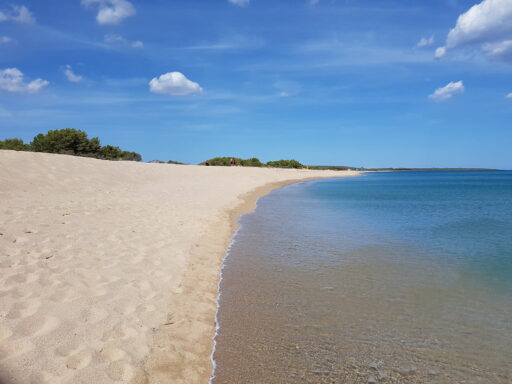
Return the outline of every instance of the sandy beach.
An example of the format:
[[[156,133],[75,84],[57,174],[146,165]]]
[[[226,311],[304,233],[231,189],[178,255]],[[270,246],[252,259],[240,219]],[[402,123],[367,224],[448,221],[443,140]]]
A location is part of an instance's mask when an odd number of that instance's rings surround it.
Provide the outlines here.
[[[239,215],[252,209],[259,197],[280,186],[312,178],[354,176],[357,172],[345,172],[223,167],[207,167],[108,161],[49,154],[7,151],[0,152],[0,383],[174,383],[207,383],[211,373],[210,361],[220,266]]]

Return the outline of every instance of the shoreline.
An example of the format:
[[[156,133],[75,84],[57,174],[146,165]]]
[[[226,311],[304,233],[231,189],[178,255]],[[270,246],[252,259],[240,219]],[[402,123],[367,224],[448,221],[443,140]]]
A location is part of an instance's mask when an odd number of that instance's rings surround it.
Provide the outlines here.
[[[231,240],[238,227],[238,217],[255,209],[259,198],[280,187],[313,179],[357,176],[356,172],[189,166],[106,161],[60,155],[7,151],[0,151],[0,199],[3,203],[0,219],[0,293],[3,297],[0,306],[0,381],[63,384],[95,382],[103,384],[121,382],[133,384],[154,383],[208,383],[212,373],[212,356],[221,266]]]
[[[184,361],[178,356],[182,351],[165,354],[154,353],[149,355],[144,364],[146,379],[145,383],[152,383],[165,384],[171,377],[165,375],[165,367],[174,367],[177,361],[181,361],[182,366],[195,366],[195,371],[203,371],[203,375],[183,381],[177,380],[172,382],[187,384],[196,383],[211,384],[214,378],[215,368],[215,361],[213,357],[215,350],[215,339],[218,328],[217,316],[219,308],[220,286],[222,279],[222,270],[232,244],[236,235],[240,229],[239,219],[244,215],[252,213],[257,207],[258,201],[273,191],[294,184],[323,179],[331,179],[360,176],[361,172],[350,175],[344,175],[324,177],[320,176],[316,177],[300,178],[276,182],[271,182],[256,188],[238,197],[240,201],[234,208],[228,209],[226,215],[228,220],[223,222],[229,227],[222,239],[222,247],[214,257],[205,258],[201,248],[206,247],[213,241],[212,237],[208,236],[199,241],[199,245],[193,255],[193,260],[202,268],[199,272],[196,265],[191,266],[193,273],[185,276],[183,283],[188,291],[184,290],[182,298],[188,297],[185,302],[177,300],[178,307],[189,319],[206,317],[210,319],[207,333],[208,339],[196,340],[190,340],[189,346],[201,342],[208,346],[199,362],[195,358],[190,361]],[[201,295],[197,292],[193,293],[197,288],[197,272],[209,276],[208,288]],[[209,306],[205,313],[199,314],[195,311],[196,305],[190,305],[190,297],[195,297],[201,304]],[[162,334],[156,337],[158,345],[158,340],[164,340],[172,337],[173,332],[161,329]],[[212,306],[211,294],[214,293],[214,301]],[[222,225],[222,220],[217,224]],[[190,323],[191,328],[195,325]],[[193,334],[192,328],[189,333]],[[208,369],[204,370],[205,365]]]
[[[212,384],[216,376],[216,360],[213,358],[216,351],[216,340],[220,326],[218,319],[218,315],[220,310],[221,286],[223,278],[223,272],[232,247],[236,240],[237,235],[241,229],[240,219],[245,215],[253,213],[257,208],[258,201],[274,191],[293,184],[302,183],[320,179],[316,177],[306,179],[292,180],[284,182],[271,183],[257,188],[241,197],[242,201],[239,205],[232,210],[230,214],[232,234],[230,238],[220,265],[219,276],[217,284],[217,296],[214,320],[215,328],[212,340],[212,349],[210,357],[211,367],[211,373],[207,384]]]

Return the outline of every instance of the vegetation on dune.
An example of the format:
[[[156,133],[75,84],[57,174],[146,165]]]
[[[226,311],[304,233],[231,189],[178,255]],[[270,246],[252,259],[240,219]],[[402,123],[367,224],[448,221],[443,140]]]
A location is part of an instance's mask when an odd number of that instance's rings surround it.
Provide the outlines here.
[[[30,151],[30,147],[29,145],[24,143],[22,139],[14,138],[12,139],[7,139],[3,141],[0,141],[0,149],[10,150],[21,151]]]
[[[200,163],[200,165],[221,166],[229,166],[233,164],[231,162],[233,158],[239,165],[242,159],[233,157],[217,157],[210,159]]]
[[[217,157],[205,161],[199,164],[201,165],[220,166],[228,166],[235,165],[249,167],[261,167],[266,166],[257,158],[244,159],[233,157]],[[234,160],[234,165],[233,163]]]
[[[239,163],[241,166],[254,167],[262,167],[265,165],[257,158],[252,158],[248,159],[241,159]]]
[[[258,158],[243,159],[234,157],[217,157],[205,161],[199,164],[201,165],[220,166],[228,166],[235,165],[249,167],[262,167],[285,168],[304,168],[306,167],[296,160],[287,160],[271,161],[265,164],[261,162]]]
[[[45,134],[38,134],[30,144],[26,144],[20,139],[7,139],[0,142],[0,149],[7,149],[21,151],[28,151],[49,153],[64,154],[78,156],[91,157],[100,159],[113,160],[142,161],[141,155],[135,152],[125,151],[116,146],[107,145],[101,146],[99,138],[96,137],[89,139],[87,134],[83,131],[70,128],[57,130],[50,130]]]
[[[305,166],[299,162],[295,160],[279,160],[277,161],[271,161],[267,163],[267,166],[274,168],[296,168],[294,169],[304,168]]]

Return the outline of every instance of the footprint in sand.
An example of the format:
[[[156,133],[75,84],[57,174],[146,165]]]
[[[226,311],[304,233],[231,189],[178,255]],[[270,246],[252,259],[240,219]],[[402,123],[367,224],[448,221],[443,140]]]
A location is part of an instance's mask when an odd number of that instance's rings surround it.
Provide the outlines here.
[[[48,299],[54,302],[63,303],[68,303],[78,298],[78,296],[73,289],[68,287],[67,289],[55,289],[56,292],[48,297]]]
[[[132,365],[123,361],[117,361],[112,363],[107,367],[106,372],[107,374],[112,380],[117,381],[128,382],[132,378],[134,374],[134,370]]]
[[[84,350],[84,351],[79,352],[69,357],[66,362],[66,367],[70,369],[77,370],[82,369],[86,367],[90,364],[92,357],[91,353],[88,351]]]
[[[113,346],[108,345],[106,346],[100,350],[99,354],[102,359],[107,362],[110,363],[123,359],[126,355],[126,353],[124,350],[117,348]]]
[[[34,349],[35,347],[33,343],[26,339],[18,339],[16,340],[2,342],[2,345],[0,345],[0,361],[5,360],[19,356]]]
[[[30,383],[33,384],[59,384],[62,382],[61,378],[60,378],[49,373],[44,371],[36,373],[31,377]]]
[[[25,318],[30,316],[36,313],[38,309],[41,305],[41,302],[37,300],[31,300],[24,302],[17,302],[12,305],[9,311],[6,316],[6,318],[11,319],[16,319]]]
[[[96,308],[92,308],[92,309],[84,311],[82,314],[82,318],[88,323],[90,324],[94,324],[102,321],[108,317],[109,316],[109,312],[103,309]]]
[[[12,330],[6,327],[5,326],[0,324],[0,342],[5,339],[6,339],[12,335],[13,334]]]
[[[110,330],[105,332],[103,336],[102,341],[106,341],[119,339],[123,340],[136,337],[138,333],[135,329],[123,325],[119,325]]]
[[[59,325],[60,321],[56,318],[48,316],[47,317],[43,316],[32,315],[32,316],[25,318],[20,321],[16,327],[16,333],[22,335],[29,337],[38,336],[43,335],[49,333],[55,329]]]
[[[66,357],[71,355],[77,352],[80,348],[81,344],[77,341],[72,341],[61,345],[57,347],[55,351],[59,355],[63,357]]]

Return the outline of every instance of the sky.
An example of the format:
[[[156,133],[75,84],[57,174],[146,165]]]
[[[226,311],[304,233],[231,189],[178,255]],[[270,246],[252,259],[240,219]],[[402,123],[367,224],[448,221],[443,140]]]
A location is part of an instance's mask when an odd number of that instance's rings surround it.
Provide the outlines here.
[[[0,0],[0,139],[18,137],[28,142],[38,133],[69,127],[86,131],[90,137],[98,136],[103,144],[110,144],[141,153],[144,160],[175,160],[194,164],[215,156],[259,157],[263,161],[292,158],[311,165],[342,165],[376,167],[486,167],[512,170],[512,0],[378,0]]]

